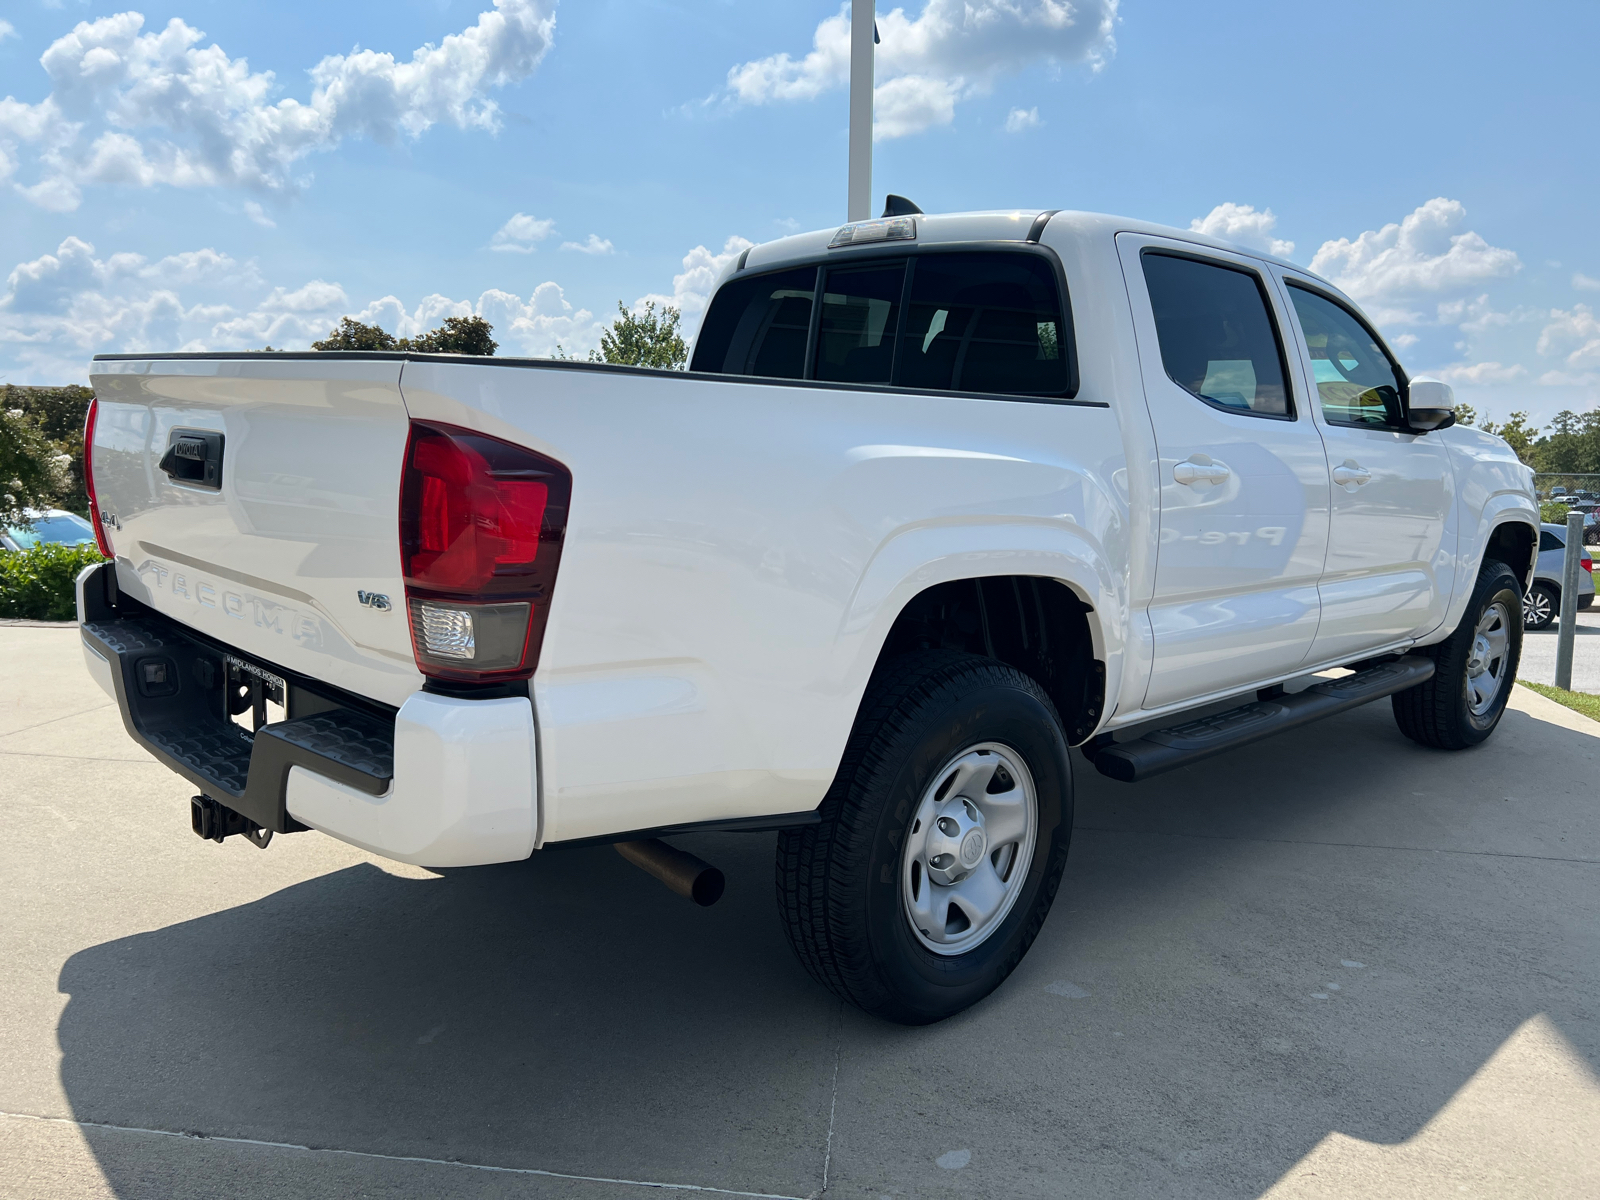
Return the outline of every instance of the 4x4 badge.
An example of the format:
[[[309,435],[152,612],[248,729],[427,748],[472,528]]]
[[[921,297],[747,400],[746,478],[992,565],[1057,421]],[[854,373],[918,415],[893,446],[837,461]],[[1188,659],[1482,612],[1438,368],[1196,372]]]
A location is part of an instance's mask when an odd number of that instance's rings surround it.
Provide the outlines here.
[[[357,595],[360,604],[378,611],[390,611],[392,606],[388,595],[358,589]]]

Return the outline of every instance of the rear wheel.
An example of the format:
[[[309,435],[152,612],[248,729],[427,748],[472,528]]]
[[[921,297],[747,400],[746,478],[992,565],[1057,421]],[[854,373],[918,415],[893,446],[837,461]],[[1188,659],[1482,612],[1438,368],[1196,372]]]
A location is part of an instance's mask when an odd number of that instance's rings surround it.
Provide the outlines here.
[[[818,825],[779,834],[776,889],[790,943],[811,975],[837,995],[868,1012],[903,1024],[927,1024],[961,1011],[994,990],[1014,969],[1038,932],[1054,898],[1067,853],[1072,813],[1070,757],[1055,709],[1036,681],[994,660],[943,651],[906,656],[885,666],[869,690]]]
[[[1540,580],[1534,583],[1525,595],[1523,601],[1523,616],[1524,628],[1528,630],[1540,630],[1549,626],[1559,613],[1559,592],[1551,585]]]
[[[1419,652],[1431,654],[1436,664],[1435,674],[1427,682],[1392,696],[1393,711],[1400,730],[1410,739],[1435,748],[1458,750],[1486,741],[1501,719],[1515,678],[1522,644],[1521,589],[1516,575],[1503,563],[1488,560],[1481,569],[1468,607],[1457,630],[1445,641]]]

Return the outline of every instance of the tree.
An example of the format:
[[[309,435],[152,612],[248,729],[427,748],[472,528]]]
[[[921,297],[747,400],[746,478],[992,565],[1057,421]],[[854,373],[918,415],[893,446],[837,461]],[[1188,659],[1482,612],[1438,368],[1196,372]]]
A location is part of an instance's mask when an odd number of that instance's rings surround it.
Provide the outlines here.
[[[445,318],[443,326],[411,340],[402,339],[398,344],[402,348],[424,353],[449,353],[486,356],[494,355],[499,346],[491,337],[493,326],[479,316]]]
[[[646,302],[641,312],[631,313],[619,300],[618,305],[619,316],[601,336],[599,352],[590,352],[589,360],[683,371],[688,361],[687,346],[679,331],[681,315],[677,306],[665,305],[658,314],[654,300]]]
[[[20,520],[23,509],[51,507],[69,483],[70,456],[55,450],[34,422],[20,408],[0,408],[0,524],[8,524]]]
[[[1533,445],[1541,430],[1529,423],[1529,413],[1516,411],[1506,422],[1497,426],[1492,421],[1484,420],[1478,427],[1485,432],[1499,436],[1507,442],[1523,463],[1534,465]]]
[[[339,327],[332,331],[326,339],[312,343],[312,349],[318,351],[374,351],[395,350],[398,345],[397,339],[380,327],[366,325],[347,316],[342,318]]]
[[[1478,415],[1472,406],[1463,402],[1457,401],[1454,407],[1457,423],[1464,426],[1476,426],[1478,419]]]
[[[85,515],[89,509],[83,470],[83,428],[92,390],[79,384],[60,387],[23,387],[9,384],[0,390],[0,411],[9,414],[9,420],[20,420],[37,438],[25,434],[11,439],[12,452],[43,455],[43,477],[54,482],[32,491],[32,507],[59,507]],[[14,470],[5,479],[25,479]],[[2,487],[0,491],[12,491],[11,487]]]
[[[346,315],[327,338],[312,344],[312,349],[319,351],[410,351],[421,353],[449,353],[492,356],[499,346],[491,337],[493,326],[479,316],[445,318],[443,325],[413,339],[396,338],[378,326],[364,324]]]

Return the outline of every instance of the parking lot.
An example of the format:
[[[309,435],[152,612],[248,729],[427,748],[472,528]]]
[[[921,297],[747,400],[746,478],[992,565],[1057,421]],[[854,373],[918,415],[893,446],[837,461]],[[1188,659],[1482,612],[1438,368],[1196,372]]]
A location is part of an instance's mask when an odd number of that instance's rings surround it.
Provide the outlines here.
[[[1600,694],[1600,610],[1592,609],[1578,614],[1576,624],[1572,684],[1574,690]],[[1554,685],[1559,622],[1554,622],[1544,629],[1525,634],[1520,677],[1539,683]]]
[[[264,853],[236,838],[219,848],[188,832],[188,787],[137,749],[83,669],[76,629],[4,627],[0,641],[0,1195],[31,1197],[641,1196],[648,1187],[790,1197],[1214,1197],[1574,1196],[1600,1194],[1600,727],[1521,688],[1489,745],[1457,756],[1423,750],[1401,738],[1383,702],[1138,786],[1116,785],[1079,766],[1076,829],[1065,883],[1039,940],[1003,989],[962,1016],[923,1030],[888,1026],[842,1006],[810,981],[788,951],[773,908],[772,835],[706,835],[683,843],[727,871],[728,896],[712,910],[693,909],[604,847],[537,854],[531,863],[440,872],[392,865],[315,833],[278,838]],[[1600,677],[1600,650],[1580,657]]]

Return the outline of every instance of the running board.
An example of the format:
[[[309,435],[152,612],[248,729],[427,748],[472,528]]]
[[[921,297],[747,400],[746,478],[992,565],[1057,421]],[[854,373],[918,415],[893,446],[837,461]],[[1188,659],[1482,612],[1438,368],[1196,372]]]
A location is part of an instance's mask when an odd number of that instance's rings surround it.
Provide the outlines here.
[[[1098,772],[1122,782],[1137,782],[1217,754],[1356,707],[1426,682],[1434,673],[1434,660],[1418,655],[1407,655],[1334,680],[1320,681],[1298,694],[1277,696],[1175,726],[1153,731],[1134,741],[1107,746],[1093,757]]]

